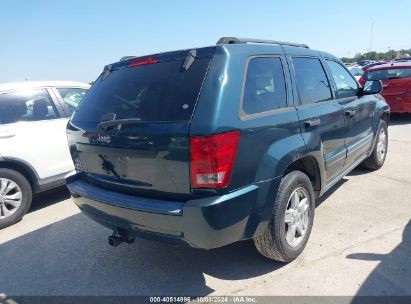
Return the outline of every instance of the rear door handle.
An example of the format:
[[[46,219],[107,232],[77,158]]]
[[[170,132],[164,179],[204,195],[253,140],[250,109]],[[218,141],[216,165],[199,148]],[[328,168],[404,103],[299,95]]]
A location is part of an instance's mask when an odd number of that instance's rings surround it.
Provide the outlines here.
[[[345,113],[346,117],[350,118],[353,117],[356,112],[356,110],[354,109],[350,109],[352,110],[346,110]]]
[[[320,123],[321,122],[320,119],[310,119],[312,120],[308,120],[304,122],[304,126],[307,128],[310,128],[318,126]]]

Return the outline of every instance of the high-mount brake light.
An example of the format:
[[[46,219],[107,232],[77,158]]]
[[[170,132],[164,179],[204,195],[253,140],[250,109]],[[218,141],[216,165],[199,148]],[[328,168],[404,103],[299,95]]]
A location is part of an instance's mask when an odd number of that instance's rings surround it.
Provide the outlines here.
[[[157,63],[157,61],[155,57],[153,56],[148,56],[150,57],[137,58],[133,60],[132,59],[128,65],[128,67],[133,67]]]
[[[240,137],[240,131],[230,131],[232,132],[223,133],[210,136],[196,136],[190,138],[190,162],[191,184],[192,188],[221,188],[227,186],[230,180],[239,141]]]

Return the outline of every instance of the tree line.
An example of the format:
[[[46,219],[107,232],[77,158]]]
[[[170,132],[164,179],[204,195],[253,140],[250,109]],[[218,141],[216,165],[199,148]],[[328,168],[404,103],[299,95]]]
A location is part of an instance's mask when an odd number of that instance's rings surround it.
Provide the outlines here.
[[[400,50],[398,51],[392,50],[385,52],[376,52],[374,51],[363,53],[364,54],[358,53],[353,57],[352,58],[344,57],[340,58],[344,63],[348,63],[357,62],[363,60],[373,60],[377,61],[382,60],[391,60],[396,58],[400,56],[411,56],[411,49],[407,49],[409,50]]]

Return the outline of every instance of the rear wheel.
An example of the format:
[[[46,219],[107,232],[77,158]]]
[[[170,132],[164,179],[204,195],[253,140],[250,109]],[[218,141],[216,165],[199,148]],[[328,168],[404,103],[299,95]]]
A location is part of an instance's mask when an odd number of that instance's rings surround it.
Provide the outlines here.
[[[292,171],[285,176],[282,180],[278,191],[271,220],[264,233],[254,239],[255,246],[260,253],[265,256],[272,259],[285,262],[289,262],[296,258],[303,250],[307,243],[312,228],[315,211],[315,200],[311,182],[307,175],[299,171]]]
[[[377,133],[377,137],[372,153],[369,158],[366,159],[361,165],[367,169],[376,170],[382,167],[385,161],[388,148],[388,130],[386,122],[383,120],[381,120],[379,126],[378,132]]]
[[[20,220],[28,210],[31,204],[32,198],[32,190],[30,185],[26,178],[23,175],[16,171],[8,169],[0,169],[0,229],[11,225]]]

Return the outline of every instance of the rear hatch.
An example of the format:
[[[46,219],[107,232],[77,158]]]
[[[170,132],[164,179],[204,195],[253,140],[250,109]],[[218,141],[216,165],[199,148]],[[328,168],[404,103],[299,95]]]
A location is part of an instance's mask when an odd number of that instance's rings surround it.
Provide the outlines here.
[[[84,177],[88,182],[113,191],[156,198],[165,197],[184,200],[190,195],[190,188],[188,138],[191,118],[215,48],[203,48],[201,49],[161,54],[153,56],[132,59],[107,66],[88,92],[71,119],[67,130],[70,148],[76,169],[85,172]]]

